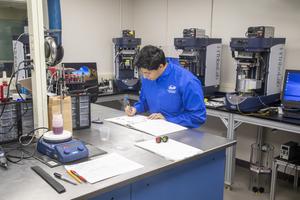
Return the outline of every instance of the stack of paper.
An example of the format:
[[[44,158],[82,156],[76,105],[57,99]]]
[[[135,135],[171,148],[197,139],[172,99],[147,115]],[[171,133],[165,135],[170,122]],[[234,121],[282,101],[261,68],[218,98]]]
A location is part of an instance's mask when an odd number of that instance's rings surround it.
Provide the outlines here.
[[[105,120],[122,125],[144,132],[155,136],[159,136],[187,129],[188,128],[166,121],[167,120],[157,119],[151,120],[144,116],[138,115],[130,117],[131,116],[124,116],[113,118],[105,119]]]
[[[94,183],[108,178],[128,172],[144,167],[143,166],[126,158],[115,153],[110,153],[112,154],[107,154],[100,157],[99,158],[77,164],[71,165],[65,165],[65,169],[68,170],[72,170],[76,171],[79,175],[83,177],[90,183]]]
[[[198,154],[201,154],[203,151],[199,149],[174,140],[170,139],[166,142],[156,143],[155,138],[151,140],[136,143],[136,146],[140,147],[144,149],[152,152],[164,157],[165,158],[172,161],[177,161],[182,160],[186,158],[191,157]]]

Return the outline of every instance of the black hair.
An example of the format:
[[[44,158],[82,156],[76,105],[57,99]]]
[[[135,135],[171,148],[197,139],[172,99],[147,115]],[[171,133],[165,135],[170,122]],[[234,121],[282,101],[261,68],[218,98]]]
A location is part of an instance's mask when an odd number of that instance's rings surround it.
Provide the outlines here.
[[[165,55],[163,51],[157,47],[150,45],[146,45],[148,46],[144,46],[137,55],[134,62],[135,66],[137,66],[140,70],[140,68],[144,68],[150,70],[157,70],[161,64],[165,65],[166,64],[166,60]]]

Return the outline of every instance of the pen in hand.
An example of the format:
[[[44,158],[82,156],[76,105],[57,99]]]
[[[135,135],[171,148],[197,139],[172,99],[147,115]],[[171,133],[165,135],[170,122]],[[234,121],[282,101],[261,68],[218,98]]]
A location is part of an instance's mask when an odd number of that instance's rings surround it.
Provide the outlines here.
[[[128,107],[132,107],[130,105],[129,96],[127,95],[125,95],[123,100],[123,104],[124,108]]]
[[[78,185],[76,183],[69,180],[63,177],[62,176],[62,175],[56,172],[55,171],[54,176],[59,179],[74,185]]]
[[[124,108],[126,113],[128,116],[132,116],[135,115],[136,111],[136,109],[130,105],[130,103],[128,95],[125,95],[123,101]]]

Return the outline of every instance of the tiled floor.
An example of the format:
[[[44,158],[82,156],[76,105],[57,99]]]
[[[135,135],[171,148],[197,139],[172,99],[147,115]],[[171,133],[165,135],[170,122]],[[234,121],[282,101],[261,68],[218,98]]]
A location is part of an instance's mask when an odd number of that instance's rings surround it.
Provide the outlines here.
[[[249,170],[245,169],[246,168],[237,167],[236,169],[236,173],[234,183],[232,190],[226,190],[225,188],[224,196],[224,200],[269,200],[269,193],[263,194],[256,194],[249,190],[248,191],[249,179]],[[299,186],[297,191],[293,190],[293,188],[292,183],[288,183],[287,181],[282,180],[278,180],[277,184],[276,193],[276,200],[300,200],[300,188]]]

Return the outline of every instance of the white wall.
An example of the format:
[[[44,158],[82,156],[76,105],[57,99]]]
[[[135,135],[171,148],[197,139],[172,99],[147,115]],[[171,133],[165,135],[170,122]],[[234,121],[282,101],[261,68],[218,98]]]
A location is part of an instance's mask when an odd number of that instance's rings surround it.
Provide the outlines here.
[[[65,51],[63,62],[96,62],[98,67],[98,76],[101,77],[107,78],[112,76],[113,67],[112,60],[112,38],[121,36],[121,30],[124,28],[132,28],[132,15],[130,15],[132,7],[130,0],[61,0],[62,20],[62,34],[63,44]]]
[[[167,56],[175,56],[179,54],[175,50],[173,41],[175,37],[182,37],[182,30],[185,28],[199,27],[203,28],[207,30],[207,34],[210,34],[210,16],[211,0],[202,0],[204,1],[194,0],[185,1],[179,0],[154,0],[150,1],[144,0],[133,0],[134,12],[134,28],[138,34],[142,37],[142,46],[149,44],[152,44],[157,46],[161,46],[165,52]]]
[[[210,32],[211,12],[210,14],[211,6],[211,0],[202,0],[204,1],[194,0],[185,1],[179,0],[170,0],[166,2],[168,6],[167,9],[167,35],[166,42],[167,48],[166,46],[167,53],[166,51],[167,56],[174,56],[179,52],[173,53],[175,52],[174,43],[174,38],[183,36],[182,29],[189,28],[198,27],[206,30],[206,34],[210,36]],[[187,6],[191,4],[193,6]]]
[[[223,51],[221,85],[221,90],[225,91],[229,91],[234,88],[235,80],[235,69],[233,60],[231,57],[229,46],[230,38],[243,36],[249,26],[265,25],[274,26],[275,28],[275,37],[283,37],[287,38],[286,43],[286,68],[300,69],[300,65],[297,58],[300,53],[300,11],[300,1],[296,0],[288,0],[284,1],[280,0],[266,0],[262,1],[256,0],[252,1],[244,0],[228,0],[224,1],[220,0],[215,0],[213,10],[213,19],[212,32],[214,37],[222,37],[224,46]]]
[[[133,0],[133,24],[137,35],[142,38],[142,46],[149,44],[154,44],[160,46],[165,46],[167,38],[167,12],[166,14],[167,6],[167,1],[161,0],[154,0],[150,1],[144,0]]]
[[[267,25],[275,26],[275,37],[287,37],[286,50],[286,68],[300,69],[300,63],[297,58],[300,54],[300,1],[296,0],[226,0],[150,0],[62,0],[63,44],[65,48],[64,62],[73,62],[96,61],[98,65],[98,73],[103,76],[112,74],[112,38],[120,36],[122,29],[134,29],[137,37],[142,37],[142,45],[152,44],[162,47],[168,56],[177,56],[173,46],[173,37],[181,37],[183,28],[197,27],[206,29],[206,33],[211,36],[222,38],[223,46],[221,77],[221,90],[226,91],[233,91],[235,83],[235,71],[234,64],[229,47],[230,37],[243,37],[248,26]],[[250,144],[255,142],[257,127],[250,125],[243,125],[237,129],[237,157],[244,160],[249,160]],[[267,142],[275,144],[277,154],[280,144],[290,140],[300,141],[300,136],[295,134],[275,131],[271,133],[267,130],[265,136]],[[226,130],[221,121],[210,116],[208,122],[203,128],[217,134],[225,136]]]
[[[300,63],[297,58],[300,54],[300,1],[296,0],[263,0],[265,1],[255,0],[251,1],[247,0],[188,0],[184,1],[176,0],[156,0],[152,1],[142,0],[133,0],[134,12],[134,28],[142,39],[142,45],[150,44],[162,46],[168,56],[174,56],[173,39],[182,36],[182,30],[185,28],[197,27],[206,29],[207,34],[213,37],[222,38],[223,46],[222,55],[221,84],[221,90],[226,91],[233,91],[235,86],[235,69],[234,64],[229,47],[230,37],[243,37],[246,31],[248,26],[269,25],[275,27],[275,37],[283,37],[287,38],[286,47],[286,68],[300,69]],[[250,152],[250,145],[256,141],[257,126],[243,124],[237,130],[237,137],[238,141],[237,148],[237,158],[245,160],[249,160]],[[275,153],[278,153],[279,145],[290,140],[298,141],[300,144],[300,135],[279,131],[272,131],[269,128],[264,135],[266,141],[275,145]],[[207,130],[216,134],[225,136],[226,130],[221,121],[215,118],[210,117],[203,129]]]
[[[300,1],[294,0],[289,0],[285,1],[279,0],[266,0],[262,1],[256,0],[252,1],[244,0],[189,0],[185,1],[177,0],[156,0],[152,1],[142,0],[133,0],[134,12],[134,29],[142,36],[142,45],[151,44],[162,46],[168,56],[172,56],[176,55],[173,45],[174,37],[182,37],[182,29],[187,28],[196,27],[205,29],[207,34],[213,37],[222,38],[223,46],[223,52],[221,80],[221,91],[233,91],[235,86],[235,68],[229,47],[230,37],[243,37],[246,31],[248,26],[269,25],[275,27],[275,37],[287,37],[286,52],[286,64],[287,68],[300,69],[300,65],[297,61],[297,56],[300,52],[299,34],[300,32]]]

